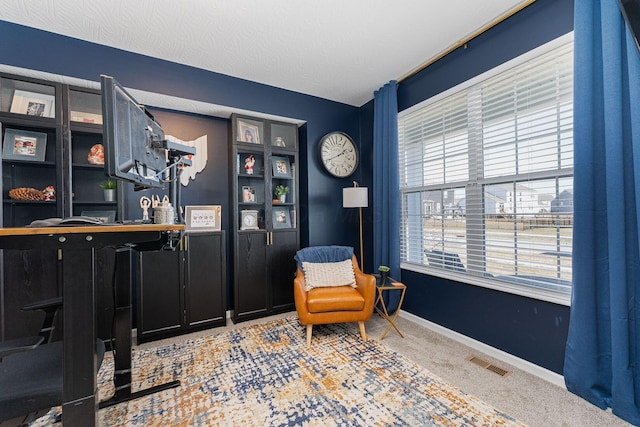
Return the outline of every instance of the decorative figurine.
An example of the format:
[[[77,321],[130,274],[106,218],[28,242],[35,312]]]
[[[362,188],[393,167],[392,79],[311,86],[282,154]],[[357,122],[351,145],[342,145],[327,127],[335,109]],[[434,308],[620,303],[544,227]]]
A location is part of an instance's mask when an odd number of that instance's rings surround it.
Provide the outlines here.
[[[252,175],[253,173],[254,168],[255,160],[253,155],[249,155],[245,160],[245,166],[246,174]]]
[[[148,210],[152,203],[150,198],[143,195],[140,199],[140,207],[142,208],[143,212],[143,221],[149,220],[148,211]]]
[[[47,186],[42,192],[44,196],[44,200],[46,201],[55,200],[56,196],[56,194],[54,186]]]

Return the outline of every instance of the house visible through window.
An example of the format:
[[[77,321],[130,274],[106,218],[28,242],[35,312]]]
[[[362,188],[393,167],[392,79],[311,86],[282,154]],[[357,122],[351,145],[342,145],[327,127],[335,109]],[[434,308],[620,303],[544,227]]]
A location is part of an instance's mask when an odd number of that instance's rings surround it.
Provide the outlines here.
[[[572,266],[571,261],[573,210],[573,40],[569,34],[399,114],[399,143],[401,207],[401,267],[568,304],[571,287]]]

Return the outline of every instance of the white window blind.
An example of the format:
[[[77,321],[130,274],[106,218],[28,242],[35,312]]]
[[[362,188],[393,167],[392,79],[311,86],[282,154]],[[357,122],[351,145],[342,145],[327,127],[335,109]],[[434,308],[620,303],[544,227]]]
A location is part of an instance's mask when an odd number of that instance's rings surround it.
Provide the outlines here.
[[[573,46],[572,36],[566,36],[434,98],[399,115],[399,143],[401,207],[401,258],[404,268],[423,265],[427,271],[444,273],[460,281],[517,289],[526,294],[531,289],[568,296],[570,292],[573,203]]]

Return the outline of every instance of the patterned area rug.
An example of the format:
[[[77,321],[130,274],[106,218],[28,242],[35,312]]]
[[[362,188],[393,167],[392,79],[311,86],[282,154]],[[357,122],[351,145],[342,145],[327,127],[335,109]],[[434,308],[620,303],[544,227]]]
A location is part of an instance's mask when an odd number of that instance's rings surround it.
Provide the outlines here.
[[[522,426],[525,425],[476,398],[443,381],[421,367],[373,340],[362,342],[355,324],[339,324],[314,327],[313,344],[307,349],[304,328],[294,316],[152,349],[133,351],[134,391],[177,379],[182,382],[179,387],[99,410],[99,426],[205,426],[209,425],[246,426]],[[113,392],[112,380],[113,360],[107,357],[99,374],[100,395],[108,398]],[[50,425],[59,408],[32,424],[39,426]]]

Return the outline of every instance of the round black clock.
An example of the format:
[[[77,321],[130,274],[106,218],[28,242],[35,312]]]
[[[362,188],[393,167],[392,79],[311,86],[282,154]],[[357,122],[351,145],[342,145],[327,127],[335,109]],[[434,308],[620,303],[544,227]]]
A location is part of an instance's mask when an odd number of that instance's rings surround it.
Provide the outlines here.
[[[357,148],[353,140],[346,133],[336,131],[328,134],[323,137],[320,142],[320,158],[323,166],[331,175],[341,178],[347,177],[354,173],[358,165],[358,153]]]

